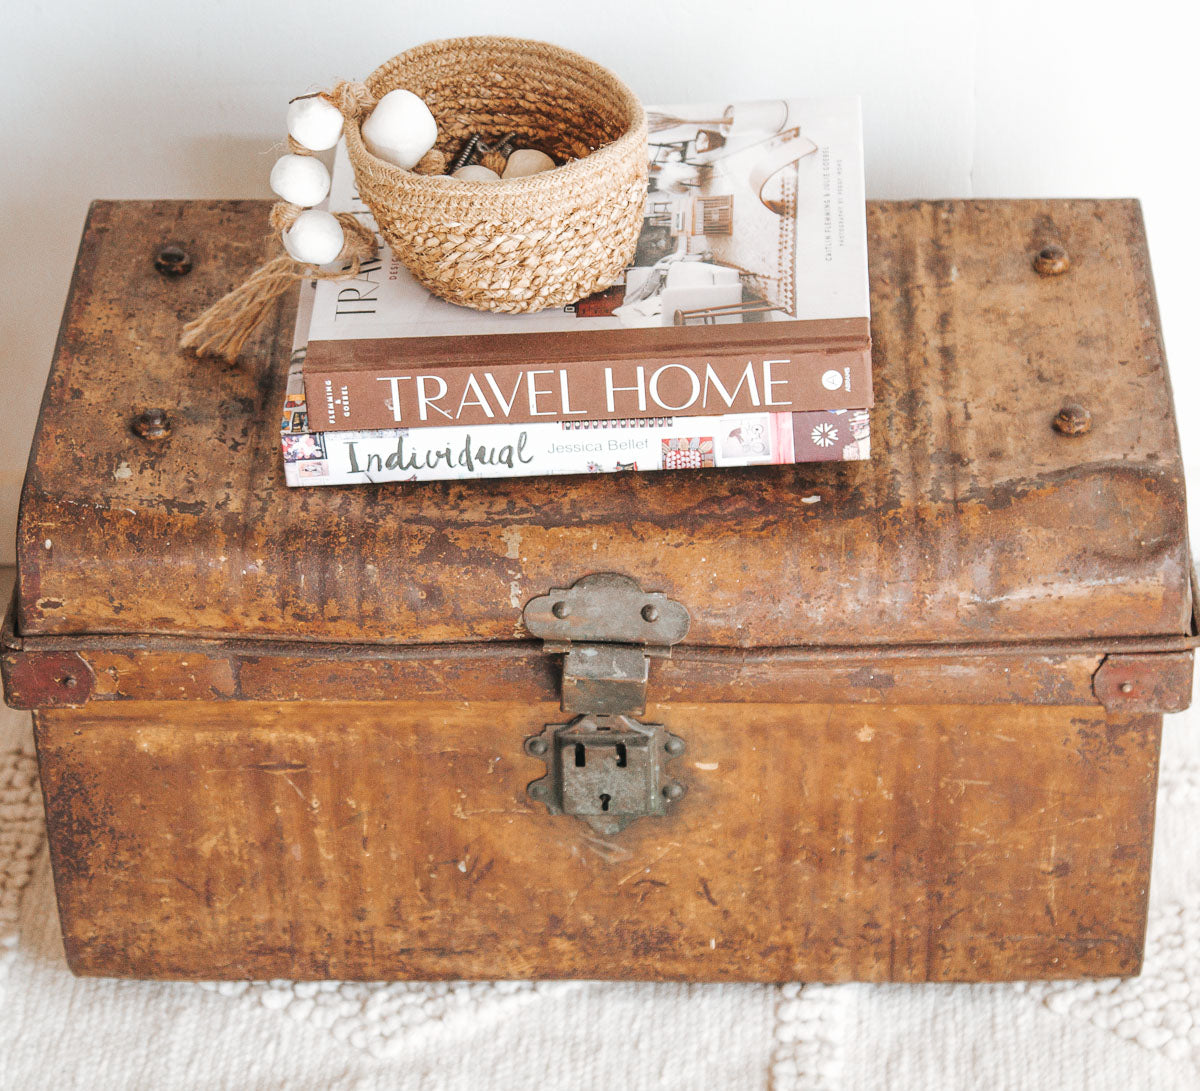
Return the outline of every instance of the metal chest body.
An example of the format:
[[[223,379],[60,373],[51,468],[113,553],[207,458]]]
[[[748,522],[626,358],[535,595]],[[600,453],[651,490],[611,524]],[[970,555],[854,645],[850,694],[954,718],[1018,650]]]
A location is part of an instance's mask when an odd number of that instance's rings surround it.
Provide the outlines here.
[[[288,490],[281,479],[276,433],[292,314],[287,307],[232,368],[178,355],[177,328],[264,257],[266,204],[255,202],[98,202],[89,218],[22,497],[17,593],[0,648],[8,702],[34,711],[53,865],[68,959],[77,973],[186,978],[579,977],[714,980],[988,980],[1137,973],[1142,953],[1162,713],[1187,706],[1195,632],[1181,462],[1140,213],[1132,201],[877,203],[869,206],[876,399],[872,461],[752,470]],[[1053,246],[1065,247],[1070,268],[1055,276]]]

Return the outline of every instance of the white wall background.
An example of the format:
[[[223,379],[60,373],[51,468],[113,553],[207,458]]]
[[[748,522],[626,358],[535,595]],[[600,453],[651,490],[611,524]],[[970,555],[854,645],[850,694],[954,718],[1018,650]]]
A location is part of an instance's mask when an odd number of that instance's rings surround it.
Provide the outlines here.
[[[1149,0],[1135,5],[1076,0],[877,0],[814,3],[743,0],[655,0],[628,6],[531,0],[351,4],[302,0],[271,4],[258,0],[60,0],[53,4],[7,0],[0,26],[0,71],[6,73],[0,115],[0,477],[0,563],[11,562],[19,487],[87,204],[91,198],[269,196],[266,181],[290,96],[344,77],[361,77],[390,55],[431,38],[488,32],[543,38],[577,49],[619,72],[647,102],[854,93],[864,99],[868,195],[879,198],[994,196],[1138,196],[1144,203],[1168,350],[1192,481],[1200,480],[1200,379],[1194,374],[1198,340],[1193,292],[1200,237],[1196,166],[1196,27],[1183,22],[1190,5]]]

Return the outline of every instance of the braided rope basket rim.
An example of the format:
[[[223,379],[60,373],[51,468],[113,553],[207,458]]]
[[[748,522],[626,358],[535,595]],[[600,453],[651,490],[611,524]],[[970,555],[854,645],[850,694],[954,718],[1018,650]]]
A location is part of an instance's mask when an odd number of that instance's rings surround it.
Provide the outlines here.
[[[625,132],[615,140],[554,169],[519,179],[507,179],[501,187],[492,182],[469,181],[445,175],[421,175],[394,165],[371,154],[360,133],[365,109],[345,124],[346,147],[360,185],[364,174],[370,186],[384,185],[416,212],[429,202],[444,212],[453,207],[455,196],[476,207],[482,198],[501,216],[510,211],[527,216],[544,201],[557,202],[565,192],[580,200],[589,200],[613,188],[613,174],[625,171],[632,155],[644,164],[649,127],[643,105],[631,89],[612,72],[575,51],[537,40],[487,36],[435,40],[406,51],[381,64],[363,82],[376,100],[399,85],[392,76],[397,69],[435,57],[465,51],[483,59],[492,55],[510,62],[517,55],[566,67],[579,77],[591,80],[596,91],[610,95],[630,119]]]

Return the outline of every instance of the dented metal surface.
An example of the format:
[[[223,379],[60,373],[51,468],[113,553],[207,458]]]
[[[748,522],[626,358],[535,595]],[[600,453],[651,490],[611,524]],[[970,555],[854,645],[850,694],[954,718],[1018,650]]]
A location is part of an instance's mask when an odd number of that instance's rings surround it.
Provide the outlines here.
[[[745,649],[1170,635],[1185,632],[1189,610],[1182,474],[1140,214],[1132,201],[873,203],[869,208],[876,401],[871,462],[705,472],[289,490],[283,486],[275,428],[293,312],[286,306],[233,368],[197,361],[174,351],[179,323],[236,283],[264,256],[266,202],[98,202],[89,219],[23,499],[19,536],[19,626],[24,635],[119,633],[383,644],[492,642],[520,637],[519,607],[532,595],[589,571],[623,571],[691,608],[693,645]],[[150,445],[128,432],[130,408],[171,406],[171,440]],[[1094,420],[1087,435],[1062,436],[1047,425],[1066,400],[1089,406]],[[147,257],[163,239],[173,240],[195,263],[185,277],[164,277]],[[1041,277],[1031,263],[1049,239],[1071,252],[1069,276]]]
[[[686,637],[691,619],[685,606],[660,593],[644,590],[636,580],[618,573],[604,572],[585,575],[568,587],[551,589],[550,593],[530,599],[522,611],[522,621],[531,634],[542,639],[545,652],[562,652],[561,706],[563,711],[596,714],[642,714],[645,710],[650,658],[670,658],[673,646]]]
[[[647,656],[669,656],[671,647],[686,637],[691,622],[687,607],[659,592],[645,590],[636,579],[615,572],[593,572],[583,576],[568,587],[551,589],[549,593],[535,597],[525,604],[522,613],[523,624],[532,635],[543,640],[548,651],[566,651],[575,643],[621,643],[641,646]]]

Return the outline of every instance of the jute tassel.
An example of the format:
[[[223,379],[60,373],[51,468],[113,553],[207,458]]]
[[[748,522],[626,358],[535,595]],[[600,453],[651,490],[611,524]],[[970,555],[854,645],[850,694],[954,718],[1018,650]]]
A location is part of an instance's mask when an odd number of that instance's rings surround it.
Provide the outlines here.
[[[282,295],[298,281],[313,279],[348,279],[358,275],[361,262],[376,257],[377,245],[375,235],[350,213],[338,213],[337,218],[343,229],[345,241],[337,260],[344,268],[327,272],[314,265],[298,262],[286,254],[280,255],[258,269],[244,282],[219,300],[186,326],[179,343],[182,349],[194,351],[199,357],[217,357],[233,363],[245,343]],[[272,211],[273,227],[277,219],[294,220],[300,209],[281,202]]]
[[[326,272],[314,265],[298,262],[286,254],[280,255],[258,269],[244,282],[186,325],[179,343],[182,349],[232,362],[236,359],[248,338],[266,317],[280,296],[298,281],[316,279],[349,279],[359,275],[361,263],[377,256],[377,243],[375,234],[350,213],[339,213],[335,216],[343,229],[344,245],[336,260],[342,268]],[[335,105],[348,120],[356,119],[372,107],[375,99],[362,83],[344,81],[322,95]],[[281,200],[271,210],[270,225],[280,236],[292,226],[302,209]],[[312,154],[288,136],[289,150],[299,154]]]

